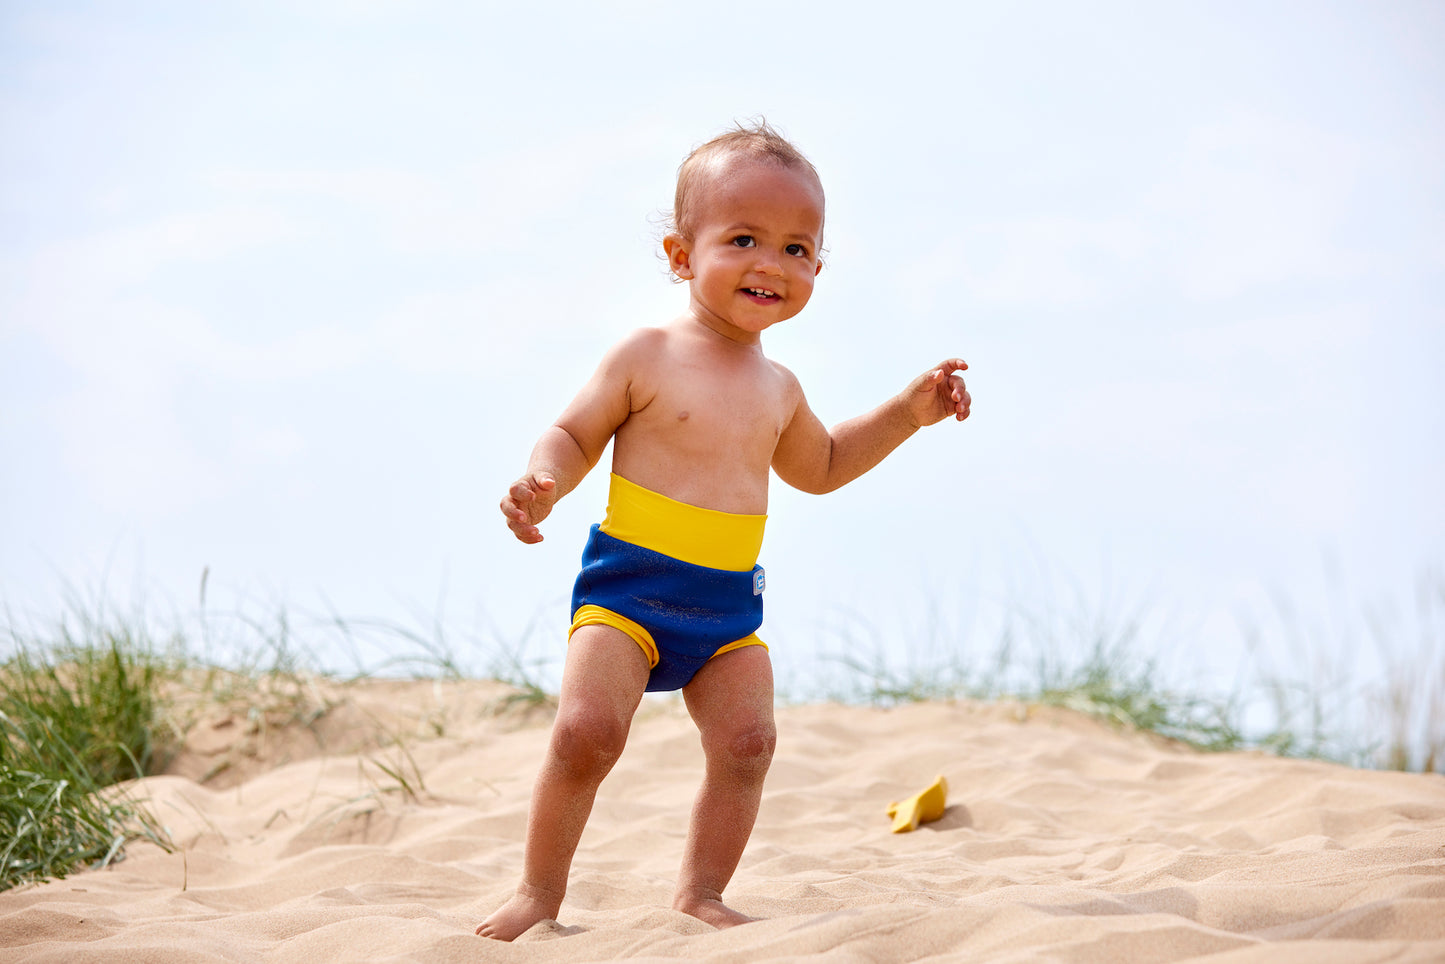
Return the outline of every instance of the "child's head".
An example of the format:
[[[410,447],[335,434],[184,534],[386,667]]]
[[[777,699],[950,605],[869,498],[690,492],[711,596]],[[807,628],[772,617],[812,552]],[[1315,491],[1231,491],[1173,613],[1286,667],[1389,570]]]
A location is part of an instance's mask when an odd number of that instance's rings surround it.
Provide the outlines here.
[[[695,236],[700,198],[705,193],[708,182],[726,171],[730,163],[741,160],[763,161],[804,172],[817,184],[818,195],[822,198],[822,187],[815,168],[798,149],[762,119],[751,125],[740,124],[693,150],[679,167],[673,210],[666,231],[691,241]]]
[[[825,203],[822,187],[814,168],[792,145],[764,124],[725,133],[692,152],[679,170],[674,228],[662,241],[674,277],[689,283],[692,314],[721,333],[748,341],[772,325],[796,315],[809,302],[820,262]]]

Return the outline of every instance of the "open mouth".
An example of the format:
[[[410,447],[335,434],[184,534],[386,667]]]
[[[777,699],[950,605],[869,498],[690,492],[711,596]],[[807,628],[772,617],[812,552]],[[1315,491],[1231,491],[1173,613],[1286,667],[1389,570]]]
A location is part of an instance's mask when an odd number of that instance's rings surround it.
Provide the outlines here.
[[[769,289],[761,288],[746,288],[743,290],[752,296],[766,300],[776,300],[779,296]]]

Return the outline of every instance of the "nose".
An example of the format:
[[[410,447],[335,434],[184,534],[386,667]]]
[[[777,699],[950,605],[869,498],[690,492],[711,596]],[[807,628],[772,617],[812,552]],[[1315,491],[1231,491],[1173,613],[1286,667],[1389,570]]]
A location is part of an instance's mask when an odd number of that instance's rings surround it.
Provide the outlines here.
[[[755,269],[758,273],[763,274],[781,277],[783,274],[781,263],[777,257],[770,253],[760,255],[755,264]]]

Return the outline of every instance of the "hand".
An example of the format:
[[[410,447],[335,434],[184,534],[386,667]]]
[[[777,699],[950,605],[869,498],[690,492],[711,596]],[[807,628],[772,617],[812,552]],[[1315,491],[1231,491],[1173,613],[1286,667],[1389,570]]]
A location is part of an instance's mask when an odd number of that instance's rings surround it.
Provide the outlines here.
[[[959,421],[965,420],[970,413],[971,397],[966,388],[964,379],[954,372],[967,370],[968,366],[962,359],[953,358],[944,361],[937,367],[914,380],[904,394],[909,411],[919,427],[931,425],[951,415]]]
[[[545,473],[536,473],[520,479],[512,485],[500,505],[508,526],[519,540],[528,544],[535,544],[543,541],[543,536],[537,527],[549,514],[557,499],[555,479]]]

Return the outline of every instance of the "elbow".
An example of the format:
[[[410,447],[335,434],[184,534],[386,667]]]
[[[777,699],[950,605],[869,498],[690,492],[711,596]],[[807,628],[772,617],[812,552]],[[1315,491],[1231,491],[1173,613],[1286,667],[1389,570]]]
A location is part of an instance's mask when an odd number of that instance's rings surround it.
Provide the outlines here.
[[[811,495],[824,495],[836,490],[848,481],[848,477],[839,471],[839,467],[834,458],[833,446],[830,441],[826,447],[820,447],[817,451],[807,450],[805,454],[795,451],[787,457],[775,457],[772,467],[781,479],[793,488]]]
[[[828,485],[825,479],[805,477],[779,472],[777,477],[792,488],[810,495],[819,495],[826,494],[837,487]]]
[[[830,479],[826,478],[818,481],[812,488],[808,490],[811,494],[822,495],[829,494],[837,490],[846,484],[846,480]]]
[[[847,480],[833,480],[826,477],[810,479],[787,480],[794,488],[811,495],[825,495],[835,491],[845,485]]]

